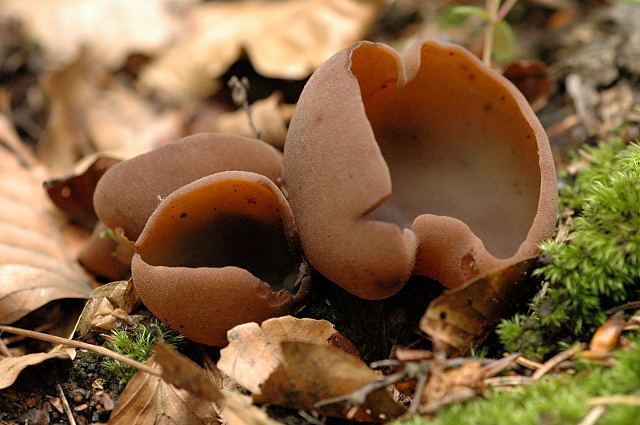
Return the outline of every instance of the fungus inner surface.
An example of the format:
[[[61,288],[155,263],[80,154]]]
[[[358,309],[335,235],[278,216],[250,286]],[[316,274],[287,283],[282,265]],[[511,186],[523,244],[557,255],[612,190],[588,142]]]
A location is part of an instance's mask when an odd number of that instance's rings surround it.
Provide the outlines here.
[[[506,87],[459,50],[428,44],[422,47],[420,68],[411,79],[399,87],[397,59],[392,53],[375,45],[363,44],[352,51],[350,70],[358,80],[366,114],[391,175],[392,191],[391,197],[369,214],[367,218],[393,222],[408,228],[418,215],[429,214],[454,217],[466,223],[483,242],[487,250],[496,257],[505,258],[514,255],[526,237],[536,215],[541,180],[537,147],[534,131],[510,92]]]
[[[214,268],[233,266],[245,269],[261,280],[269,284],[274,291],[293,288],[297,275],[298,261],[289,241],[282,216],[283,207],[271,191],[259,183],[239,181],[223,181],[201,186],[172,199],[170,203],[160,207],[150,230],[137,247],[142,259],[151,265],[173,267],[207,267]]]

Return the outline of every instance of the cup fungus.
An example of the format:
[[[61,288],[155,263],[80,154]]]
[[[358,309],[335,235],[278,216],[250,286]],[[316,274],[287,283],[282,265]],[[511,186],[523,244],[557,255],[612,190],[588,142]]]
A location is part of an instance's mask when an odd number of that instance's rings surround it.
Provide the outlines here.
[[[206,133],[186,137],[172,144],[166,145],[118,164],[107,171],[98,183],[94,197],[94,204],[96,212],[101,221],[111,228],[122,227],[128,239],[135,241],[142,231],[147,220],[163,198],[179,188],[198,179],[218,172],[233,170],[257,172],[276,182],[281,176],[282,168],[282,155],[273,147],[259,140],[224,134]]]
[[[157,317],[188,338],[209,345],[226,345],[226,331],[241,323],[258,322],[289,313],[295,301],[304,291],[292,295],[300,262],[291,211],[284,196],[271,180],[259,174],[241,171],[227,171],[199,179],[177,190],[164,199],[150,217],[136,244],[136,251],[132,263],[132,275],[136,290],[144,303]]]
[[[412,273],[433,278],[450,288],[535,254],[539,243],[553,234],[556,216],[556,187],[554,166],[547,137],[531,108],[514,86],[461,47],[435,42],[416,43],[402,56],[387,45],[359,42],[333,56],[316,71],[304,88],[285,143],[285,183],[305,254],[311,264],[321,273],[357,296],[377,300],[397,293]]]

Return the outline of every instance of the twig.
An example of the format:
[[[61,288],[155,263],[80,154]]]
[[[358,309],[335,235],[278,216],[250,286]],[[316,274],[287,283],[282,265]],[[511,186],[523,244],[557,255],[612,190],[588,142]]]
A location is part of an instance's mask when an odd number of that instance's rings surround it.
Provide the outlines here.
[[[521,356],[520,356],[514,361],[519,365],[531,370],[536,370],[542,367],[544,365],[542,364],[534,361]]]
[[[255,134],[256,138],[260,139],[261,134],[254,122],[252,115],[251,107],[248,101],[248,91],[250,87],[249,81],[246,77],[242,77],[241,79],[234,75],[228,80],[228,85],[232,91],[232,99],[236,105],[243,108],[247,116],[250,127]]]
[[[77,425],[71,409],[60,383],[56,383],[56,390],[57,388],[59,394],[66,414],[70,425]]]
[[[588,403],[588,404],[592,406],[607,405],[621,405],[640,406],[640,396],[616,395],[612,395],[610,396],[604,396],[591,398]]]
[[[351,406],[359,406],[364,404],[368,395],[373,392],[393,384],[405,378],[406,374],[402,371],[376,380],[368,384],[353,392],[319,401],[313,407],[318,408],[328,405],[344,402]]]
[[[621,311],[640,308],[640,301],[631,301],[618,306],[612,308],[606,311],[605,312],[606,315],[610,315],[619,311]]]
[[[574,356],[576,352],[576,348],[570,348],[559,353],[554,356],[542,365],[532,376],[532,380],[539,380],[547,373],[555,367],[566,360],[567,360]]]
[[[90,351],[101,354],[126,364],[146,373],[159,377],[163,375],[159,368],[154,368],[108,349],[104,347],[86,343],[56,336],[9,326],[0,325],[0,330],[30,338],[41,340],[55,344],[59,344],[71,347]]]
[[[311,424],[316,425],[325,425],[326,420],[326,416],[321,419],[319,419],[306,412],[303,410],[299,410],[298,412],[299,416]]]
[[[486,0],[486,7],[488,14],[488,18],[487,27],[485,33],[483,53],[483,61],[487,66],[491,66],[491,61],[495,29],[498,22],[498,12],[500,4],[500,0]]]
[[[519,386],[528,385],[533,383],[533,378],[526,376],[502,376],[496,377],[488,378],[484,380],[484,384],[488,386],[496,387],[503,386]]]
[[[415,390],[414,397],[407,412],[407,415],[414,415],[418,412],[429,375],[426,372],[419,377],[417,381]]]
[[[606,410],[605,406],[596,406],[590,410],[587,414],[577,425],[594,425]]]

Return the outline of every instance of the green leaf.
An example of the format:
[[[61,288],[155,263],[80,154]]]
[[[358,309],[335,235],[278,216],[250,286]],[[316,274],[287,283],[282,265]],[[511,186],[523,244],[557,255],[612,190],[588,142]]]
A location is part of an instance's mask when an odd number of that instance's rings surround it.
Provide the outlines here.
[[[488,21],[488,13],[484,8],[468,5],[460,5],[443,9],[440,15],[439,20],[442,25],[460,25],[464,23],[468,17],[476,16],[481,18],[485,21]]]
[[[517,48],[516,38],[510,25],[505,21],[499,21],[495,28],[493,49],[495,58],[500,62],[507,62],[513,59],[515,56]]]

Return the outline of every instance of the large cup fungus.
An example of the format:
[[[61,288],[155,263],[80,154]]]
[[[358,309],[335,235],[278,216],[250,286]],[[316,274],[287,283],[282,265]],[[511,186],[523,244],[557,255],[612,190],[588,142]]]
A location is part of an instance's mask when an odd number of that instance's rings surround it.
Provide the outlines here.
[[[282,155],[273,147],[259,140],[224,134],[207,133],[189,136],[173,143],[115,165],[99,180],[94,196],[94,207],[99,218],[108,227],[113,228],[122,227],[128,239],[135,241],[142,231],[149,217],[159,204],[162,199],[177,189],[200,178],[219,172],[233,170],[257,172],[276,182],[281,177],[282,167]]]
[[[387,45],[359,42],[333,56],[316,71],[304,88],[285,143],[285,182],[306,258],[318,271],[357,296],[370,299],[382,299],[396,293],[412,274],[428,276],[453,289],[472,279],[536,254],[538,244],[553,234],[556,216],[556,188],[554,166],[547,138],[540,123],[522,95],[511,83],[491,70],[463,48],[435,42],[418,43],[401,56]]]
[[[295,285],[300,261],[291,211],[284,196],[271,180],[259,174],[240,171],[226,171],[202,178],[177,190],[164,199],[149,219],[136,244],[136,251],[132,263],[132,272],[135,288],[146,306],[160,319],[190,339],[210,345],[223,345],[227,343],[226,332],[237,324],[255,321],[259,323],[269,318],[288,314],[301,290],[294,296],[291,292]]]

